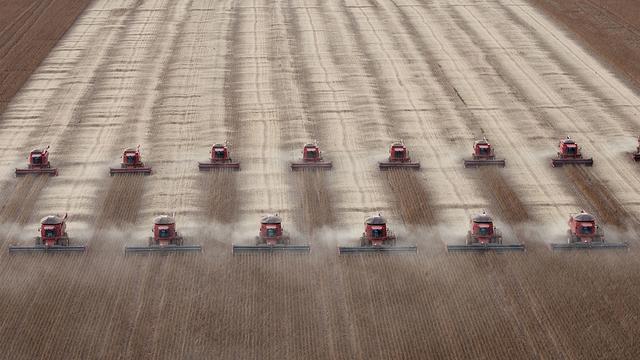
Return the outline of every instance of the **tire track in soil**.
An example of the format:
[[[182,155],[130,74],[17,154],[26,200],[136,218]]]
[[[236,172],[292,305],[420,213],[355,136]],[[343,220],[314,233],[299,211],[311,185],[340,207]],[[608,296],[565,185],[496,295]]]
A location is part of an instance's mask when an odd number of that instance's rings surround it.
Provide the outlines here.
[[[573,180],[568,185],[565,181],[567,190],[576,194],[582,208],[587,209],[595,215],[606,224],[608,223],[619,228],[624,231],[628,226],[616,216],[620,214],[626,215],[621,219],[630,219],[634,223],[638,223],[637,219],[630,214],[619,201],[606,187],[593,171],[589,173],[580,167],[570,166],[563,169],[562,173],[557,174],[559,180],[566,178]],[[547,126],[557,134],[561,131],[560,127],[550,114],[531,105],[534,100],[528,97],[528,93],[518,81],[507,76],[503,76],[509,88],[521,96],[524,101],[522,103],[530,113],[534,114],[537,118],[545,122]],[[470,10],[465,9],[478,22],[495,44],[509,54],[504,47],[488,27],[479,20]],[[570,122],[578,129],[584,127],[561,107],[557,109],[565,120]],[[486,57],[488,61],[498,74],[507,74],[497,59],[492,61],[492,57]],[[480,35],[463,25],[462,30],[473,38],[480,39]],[[542,94],[547,94],[534,80],[527,83],[538,88]],[[551,55],[556,62],[566,67],[562,60]],[[562,93],[556,94],[566,103],[570,99],[565,99]],[[522,67],[509,55],[509,59],[519,68]],[[591,136],[583,134],[588,139],[593,142]],[[551,96],[546,95],[547,99],[553,103]],[[547,53],[554,54],[550,49],[545,49]],[[569,68],[571,73],[575,72],[574,68]],[[521,70],[524,75],[528,72]]]
[[[522,222],[531,221],[531,215],[515,190],[510,180],[500,170],[492,168],[479,168],[474,178],[480,189],[487,187],[492,191],[481,191],[491,205],[491,212],[508,222],[514,229],[517,238],[523,240],[527,238],[522,231],[517,229],[517,224]],[[480,120],[459,95],[452,80],[445,72],[440,65],[435,66],[430,65],[429,69],[445,94],[452,100],[452,105],[461,118],[465,119],[465,125],[469,132],[473,133],[475,138],[480,138],[485,135],[485,127]],[[395,1],[391,0],[403,24],[411,35],[413,43],[425,60],[426,64],[438,64],[433,47],[423,41],[420,33],[403,8],[410,8],[399,6]],[[515,146],[506,134],[499,132],[500,140],[505,139],[510,145]],[[531,176],[536,173],[528,166],[527,171]],[[448,53],[444,50],[439,53],[451,57]],[[493,134],[489,134],[489,138],[493,138]]]
[[[489,302],[494,303],[504,303],[505,301],[503,298],[494,293],[495,294],[490,294],[491,301]],[[513,307],[513,303],[509,304],[509,300],[508,299],[506,300],[507,304],[505,305],[509,305],[509,309]],[[478,320],[481,324],[483,322],[482,318]],[[487,283],[484,285],[488,287],[490,286],[489,283]],[[386,33],[394,33],[391,31],[386,31]],[[498,314],[494,314],[491,316],[499,316]],[[518,325],[517,324],[513,324],[514,328]],[[405,59],[407,57],[406,54],[404,55]],[[501,316],[508,316],[505,314]],[[514,322],[512,321],[511,321],[512,323]],[[477,324],[478,323],[474,324],[477,325]],[[489,318],[484,318],[487,319]],[[504,355],[507,356],[509,355]]]

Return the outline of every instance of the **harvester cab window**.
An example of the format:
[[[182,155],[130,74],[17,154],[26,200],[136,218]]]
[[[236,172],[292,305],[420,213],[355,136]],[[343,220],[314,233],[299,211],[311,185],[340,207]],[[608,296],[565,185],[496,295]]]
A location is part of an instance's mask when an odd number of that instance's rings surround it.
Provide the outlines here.
[[[490,235],[490,227],[488,226],[480,226],[478,229],[478,234],[481,236],[485,236]]]
[[[480,146],[479,149],[479,154],[484,155],[488,155],[489,153],[489,147],[487,146]]]
[[[168,228],[160,228],[158,232],[159,237],[162,238],[166,238],[170,237],[170,232]]]
[[[32,163],[35,164],[41,164],[42,162],[42,156],[39,154],[33,154],[32,157]]]
[[[223,159],[225,158],[225,154],[223,149],[215,149],[214,151],[214,155],[216,159]]]
[[[271,227],[266,229],[266,236],[269,237],[276,237],[277,235],[277,229],[275,227]]]
[[[404,157],[404,149],[399,148],[395,148],[397,149],[394,149],[394,158],[399,159],[403,159]]]
[[[135,164],[135,154],[127,154],[126,159],[127,164]]]
[[[571,155],[575,155],[577,152],[577,146],[567,146],[566,151],[567,154]]]
[[[307,152],[307,158],[317,158],[318,154],[315,149],[308,149]]]
[[[45,229],[44,233],[44,237],[48,238],[52,238],[56,236],[56,234],[55,229]]]
[[[374,238],[380,238],[384,236],[382,227],[373,227],[371,231],[371,236]]]
[[[581,225],[579,230],[581,234],[589,234],[593,233],[593,226],[589,225]]]

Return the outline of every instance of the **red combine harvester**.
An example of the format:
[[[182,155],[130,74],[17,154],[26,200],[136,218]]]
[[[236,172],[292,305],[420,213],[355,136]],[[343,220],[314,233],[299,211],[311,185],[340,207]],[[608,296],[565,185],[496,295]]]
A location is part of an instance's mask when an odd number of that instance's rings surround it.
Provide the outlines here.
[[[165,215],[161,215],[153,219],[154,224],[152,231],[153,236],[149,238],[148,246],[125,246],[125,253],[137,253],[160,252],[198,252],[202,251],[202,247],[199,245],[183,245],[183,238],[176,230],[174,216]]]
[[[636,152],[632,154],[632,157],[634,161],[640,161],[640,137],[638,137],[638,145],[636,149]]]
[[[551,248],[554,250],[592,249],[624,249],[628,248],[628,244],[624,243],[609,243],[605,241],[604,231],[596,224],[596,220],[594,216],[583,211],[577,214],[571,214],[568,223],[569,228],[567,231],[567,243],[561,243],[551,244]]]
[[[505,159],[496,159],[493,148],[486,138],[481,139],[483,140],[478,140],[474,141],[472,159],[464,159],[464,166],[467,168],[472,167],[476,167],[488,165],[494,165],[502,167],[506,166],[505,165]]]
[[[122,159],[120,168],[110,168],[110,175],[112,176],[115,174],[137,174],[150,175],[152,170],[151,167],[145,167],[141,157],[140,150],[140,145],[135,149],[128,148],[123,151]]]
[[[496,251],[525,251],[524,245],[520,244],[502,244],[502,234],[494,225],[492,218],[484,212],[471,218],[470,224],[471,229],[468,231],[465,245],[447,245],[447,251],[487,251],[491,250]]]
[[[559,167],[568,164],[573,164],[591,166],[593,165],[593,158],[584,158],[581,153],[581,149],[576,142],[568,136],[564,139],[560,140],[559,145],[559,150],[556,158],[552,159],[552,167]]]
[[[238,245],[234,244],[232,247],[233,254],[240,253],[263,252],[287,252],[310,253],[310,245],[294,245],[290,244],[290,238],[287,232],[284,231],[281,224],[282,220],[277,214],[265,216],[261,220],[261,224],[258,236],[255,237],[256,245]]]
[[[41,236],[35,237],[35,246],[9,246],[9,252],[78,252],[87,250],[85,245],[73,246],[69,245],[69,238],[66,229],[66,224],[67,214],[63,217],[55,215],[50,215],[41,219],[39,231]]]
[[[359,253],[384,252],[417,252],[417,245],[396,246],[397,239],[396,235],[391,231],[387,229],[386,220],[379,213],[378,215],[369,217],[365,220],[364,227],[364,232],[360,239],[360,246],[356,247],[348,247],[344,246],[338,248],[340,254]]]
[[[229,150],[227,144],[214,144],[210,151],[210,158],[208,162],[199,162],[199,171],[207,171],[217,169],[227,169],[240,170],[240,163],[232,160],[229,154]]]
[[[332,168],[332,162],[323,160],[321,152],[317,144],[310,144],[312,143],[304,145],[302,153],[303,155],[301,160],[296,162],[291,162],[291,169],[296,170],[313,169],[328,170]]]
[[[48,158],[49,154],[48,152],[49,146],[45,150],[37,149],[32,150],[29,155],[28,160],[28,164],[27,168],[16,168],[15,172],[16,176],[22,176],[32,174],[38,175],[42,174],[46,174],[52,176],[57,176],[58,172],[57,168],[52,168]]]
[[[384,162],[379,162],[379,166],[380,170],[385,170],[397,168],[405,168],[416,169],[416,170],[420,168],[420,163],[412,161],[410,157],[407,149],[403,142],[397,142],[390,145],[389,156],[388,161]]]

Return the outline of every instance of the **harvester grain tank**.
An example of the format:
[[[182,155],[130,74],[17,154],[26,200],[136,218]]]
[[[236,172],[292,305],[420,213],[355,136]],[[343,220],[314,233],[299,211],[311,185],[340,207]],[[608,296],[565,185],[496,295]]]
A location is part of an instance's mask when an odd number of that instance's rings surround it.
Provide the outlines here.
[[[182,237],[176,230],[175,216],[161,215],[153,219],[152,237],[149,237],[147,246],[125,246],[125,253],[138,253],[161,252],[198,252],[202,251],[202,247],[199,245],[185,245]]]
[[[570,164],[590,166],[594,165],[593,164],[593,159],[582,157],[581,149],[575,141],[568,136],[564,139],[560,140],[558,147],[557,157],[552,159],[552,167],[558,167]]]
[[[469,167],[475,167],[492,165],[495,166],[504,167],[506,162],[505,159],[500,159],[496,158],[492,144],[487,141],[486,137],[481,140],[475,140],[473,147],[472,159],[464,159],[464,166],[468,168]]]
[[[330,170],[332,167],[332,162],[324,160],[320,149],[318,145],[311,143],[304,145],[302,152],[302,158],[298,161],[291,163],[291,170],[302,170],[306,169],[317,170]]]
[[[231,159],[230,155],[229,148],[227,143],[224,144],[219,143],[212,145],[210,152],[210,159],[205,162],[199,162],[199,171],[207,171],[221,169],[225,169],[240,170],[240,163]]]
[[[262,217],[258,236],[255,239],[255,245],[241,245],[233,244],[232,249],[233,254],[242,253],[269,252],[310,253],[310,246],[306,244],[291,244],[291,240],[290,236],[282,227],[282,219],[276,214]]]
[[[465,245],[447,245],[447,251],[525,251],[524,245],[520,244],[503,244],[503,239],[502,234],[495,226],[492,218],[483,211],[483,212],[472,217],[470,221],[470,229],[467,233]]]
[[[398,169],[406,168],[409,169],[416,169],[416,170],[420,168],[420,163],[412,160],[409,155],[409,151],[402,141],[396,142],[391,145],[389,151],[389,156],[386,162],[379,162],[379,170]]]
[[[47,145],[47,148],[43,150],[41,149],[35,149],[31,151],[28,157],[27,162],[27,168],[16,168],[15,172],[16,176],[22,176],[26,175],[33,174],[37,175],[44,174],[52,176],[57,176],[58,172],[57,168],[52,168],[48,158],[49,154],[48,150],[49,148]]]
[[[50,215],[42,218],[40,222],[39,235],[35,239],[35,246],[21,246],[13,245],[9,246],[9,252],[81,252],[86,250],[86,246],[80,245],[70,245],[70,240],[66,230],[67,213],[65,216],[61,217],[57,215]]]
[[[110,175],[112,176],[115,174],[135,174],[150,175],[152,171],[151,167],[146,167],[142,161],[140,149],[140,144],[135,149],[129,148],[124,150],[122,156],[121,164],[120,168],[110,168]]]
[[[571,214],[568,221],[567,239],[567,243],[555,243],[551,244],[551,249],[556,250],[593,249],[624,249],[628,248],[628,244],[624,243],[610,243],[605,240],[604,230],[597,225],[596,220],[594,216],[583,211],[577,214]]]
[[[409,252],[417,253],[417,245],[397,245],[397,236],[391,230],[387,228],[387,220],[379,214],[373,216],[367,217],[364,223],[364,231],[360,238],[360,246],[350,247],[352,246],[343,246],[338,248],[340,254],[359,253],[367,253],[390,252],[396,253]]]

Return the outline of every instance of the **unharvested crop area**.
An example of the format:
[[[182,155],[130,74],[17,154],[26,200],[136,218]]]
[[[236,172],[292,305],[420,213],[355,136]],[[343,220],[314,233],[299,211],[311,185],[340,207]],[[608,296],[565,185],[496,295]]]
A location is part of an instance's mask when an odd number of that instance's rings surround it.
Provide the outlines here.
[[[0,116],[0,339],[0,353],[9,358],[195,358],[504,358],[639,358],[640,316],[640,244],[636,230],[640,213],[640,169],[630,158],[640,126],[640,96],[542,13],[525,1],[385,0],[93,0]],[[381,211],[403,241],[419,245],[416,256],[337,256],[337,245],[357,243],[365,215]],[[564,241],[568,213],[585,209],[600,218],[610,241],[629,241],[630,251],[552,253],[546,244]],[[261,214],[279,212],[295,242],[312,244],[311,255],[232,256],[231,243],[252,243]],[[503,254],[447,254],[446,243],[463,243],[470,216],[484,209],[494,215],[508,242],[525,242],[527,252]],[[68,212],[71,241],[89,245],[87,254],[8,255],[8,244],[31,242],[41,216]],[[154,215],[174,212],[185,242],[203,244],[203,254],[124,257],[124,244],[145,244]],[[61,173],[53,178],[13,177],[31,147],[51,145],[51,160]],[[596,162],[592,168],[550,168],[558,139],[570,134]],[[472,140],[486,135],[507,160],[506,168],[463,169],[462,159],[470,155]],[[206,158],[211,144],[227,140],[242,168],[240,172],[198,173],[197,162]],[[303,144],[317,139],[334,169],[324,172],[291,172],[287,162],[298,157]],[[142,144],[144,160],[155,172],[150,176],[109,177],[108,168],[118,164],[121,149]],[[403,138],[422,170],[379,172],[376,162],[384,159],[390,142]]]

